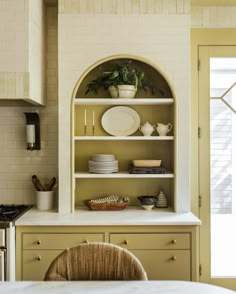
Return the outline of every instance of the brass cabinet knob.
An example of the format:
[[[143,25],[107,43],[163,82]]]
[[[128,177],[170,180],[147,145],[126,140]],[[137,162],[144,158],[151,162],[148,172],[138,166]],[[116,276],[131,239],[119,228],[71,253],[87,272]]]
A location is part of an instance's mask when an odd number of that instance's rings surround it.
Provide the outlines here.
[[[37,245],[40,245],[41,243],[40,239],[39,241],[38,239],[36,242]]]
[[[39,256],[35,258],[37,259],[35,260],[40,261],[42,259],[41,256]]]
[[[172,261],[176,261],[177,257],[175,256],[174,255],[171,259]]]
[[[86,244],[90,242],[88,240],[84,240],[83,244],[84,243],[86,243]]]
[[[128,245],[128,240],[125,240],[123,243],[126,245]]]
[[[174,246],[177,242],[174,238],[171,242]]]

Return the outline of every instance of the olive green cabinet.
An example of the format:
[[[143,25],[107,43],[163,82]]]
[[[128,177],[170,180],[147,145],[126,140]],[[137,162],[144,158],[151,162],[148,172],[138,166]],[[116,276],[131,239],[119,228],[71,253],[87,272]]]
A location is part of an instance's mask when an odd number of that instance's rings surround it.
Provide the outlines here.
[[[17,280],[43,280],[44,276],[49,265],[56,256],[65,249],[81,243],[94,242],[109,242],[130,250],[142,263],[150,280],[187,280],[198,281],[197,247],[196,246],[197,226],[122,226],[118,227],[100,226],[96,227],[62,226],[46,226],[42,227],[38,226],[23,226],[21,227],[16,227],[16,272]]]

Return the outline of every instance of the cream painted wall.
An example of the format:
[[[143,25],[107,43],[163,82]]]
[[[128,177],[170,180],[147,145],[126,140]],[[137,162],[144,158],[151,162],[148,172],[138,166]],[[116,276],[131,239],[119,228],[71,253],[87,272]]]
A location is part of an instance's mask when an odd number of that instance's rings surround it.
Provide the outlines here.
[[[121,11],[119,5],[110,7],[112,14],[103,1],[101,9],[93,13],[88,6],[80,7],[81,1],[63,1],[59,0],[59,113],[64,115],[59,115],[59,177],[60,185],[59,204],[60,212],[67,212],[71,211],[69,198],[71,194],[70,185],[71,155],[71,139],[69,130],[71,126],[71,102],[72,92],[78,80],[85,70],[98,61],[106,57],[118,54],[131,54],[148,60],[160,68],[169,79],[175,91],[177,99],[176,108],[178,114],[176,118],[176,178],[176,189],[179,196],[176,207],[179,212],[190,211],[190,198],[189,165],[190,147],[189,143],[190,130],[189,126],[190,118],[190,42],[189,38],[190,30],[190,18],[188,12],[185,13],[184,7],[188,6],[186,1],[182,1],[182,13],[176,12],[176,6],[179,1],[169,1],[169,7],[168,14],[164,6],[155,14],[148,15],[140,9],[133,15],[131,7],[126,13],[125,9]],[[133,1],[117,1],[121,3],[133,3]],[[81,13],[81,8],[86,9],[86,14]],[[167,2],[158,1],[163,4]]]
[[[47,95],[48,99],[46,108],[33,107],[29,105],[22,107],[16,106],[14,108],[12,102],[8,103],[8,107],[4,107],[3,101],[0,101],[0,135],[1,133],[0,148],[0,204],[31,204],[35,203],[35,191],[31,179],[32,174],[37,174],[43,182],[48,181],[52,177],[58,175],[58,129],[57,125],[58,111],[58,87],[57,74],[58,70],[57,57],[57,8],[47,8],[47,76]],[[26,121],[24,112],[36,111],[39,113],[41,125],[41,151],[26,151],[26,135],[25,131]],[[5,1],[9,3],[12,1]]]
[[[32,173],[38,173],[44,179],[57,175],[58,153],[57,130],[58,112],[57,53],[57,8],[49,8],[47,12],[47,41],[48,45],[47,60],[47,95],[48,99],[46,108],[32,107],[2,107],[2,101],[0,105],[0,131],[1,135],[0,146],[0,203],[34,203],[34,191],[30,179]],[[28,75],[24,76],[26,61],[26,55],[16,59],[17,48],[24,48],[28,43],[25,33],[26,19],[26,0],[0,0],[0,81],[2,76],[2,71],[18,71],[17,75],[20,80],[24,78],[28,79]],[[168,15],[177,13],[180,17],[189,11],[188,1],[177,1],[177,6],[171,6],[171,1],[135,1],[135,14],[140,11],[141,15],[154,13],[160,13],[168,25]],[[38,152],[30,152],[25,150],[25,118],[22,112],[35,110],[40,112],[42,136],[42,150]],[[192,151],[191,160],[194,171],[191,177],[191,189],[192,209],[197,215],[198,211],[197,204],[197,174],[196,170],[197,164],[196,160],[197,156],[197,104],[193,98],[192,103],[192,114],[191,139]],[[68,73],[66,73],[67,78],[65,91],[68,95],[60,108],[60,114],[65,116],[65,111],[69,112],[68,107],[64,108],[64,103],[70,102],[73,87],[79,77],[80,72],[95,60],[90,57],[86,64],[78,72],[73,73],[72,82]],[[103,12],[106,13],[107,4],[111,4],[113,14],[125,15],[131,9],[127,1],[115,1],[121,5],[118,11],[114,10],[114,1],[99,0],[96,9],[100,9],[103,2]],[[197,58],[197,45],[195,44],[192,60],[192,66],[194,73],[192,74],[193,92],[192,97],[196,97],[197,90],[196,86],[197,78],[196,64]],[[218,30],[206,30],[198,30],[198,37],[202,36],[202,42],[206,43],[212,38],[218,40]],[[85,6],[85,0],[80,0],[80,14],[87,13],[85,9],[92,10],[95,14],[95,8],[90,5]],[[67,61],[73,65],[78,56],[78,51],[73,53],[75,57],[71,58],[67,53],[66,47],[64,47],[63,54]],[[166,50],[159,45],[165,39],[159,39],[156,44],[152,54],[155,56],[157,47],[158,57]],[[223,34],[221,42],[229,44],[232,40],[232,34]],[[62,191],[66,191],[67,195],[63,198],[67,209],[70,196],[65,185],[62,185]],[[69,132],[70,124],[68,117],[68,121],[65,126],[61,126],[63,132]],[[165,59],[166,65],[162,65],[164,69],[169,71],[171,79],[171,65],[167,66],[168,58]],[[11,72],[10,77],[6,78],[10,87],[12,79]],[[69,148],[68,144],[61,135],[61,141]],[[64,62],[60,66],[60,73],[64,68]],[[12,62],[5,62],[10,55]],[[13,97],[13,92],[8,92],[9,97]],[[0,93],[2,93],[2,83],[0,82]],[[184,83],[180,82],[179,87],[184,87]],[[167,32],[170,32],[171,27],[167,27]],[[183,42],[179,36],[178,43]],[[171,44],[173,51],[176,45]],[[63,172],[60,179],[63,183]],[[62,14],[66,14],[66,10],[62,10]],[[66,9],[72,9],[69,4]],[[8,15],[9,9],[13,14]],[[73,12],[75,18],[78,13]],[[223,12],[220,8],[218,14]],[[185,40],[188,47],[189,41]],[[20,39],[21,45],[17,45]],[[104,55],[109,54],[107,50]],[[20,91],[23,89],[15,87]],[[173,76],[177,76],[177,71]],[[234,34],[235,30],[230,31]]]

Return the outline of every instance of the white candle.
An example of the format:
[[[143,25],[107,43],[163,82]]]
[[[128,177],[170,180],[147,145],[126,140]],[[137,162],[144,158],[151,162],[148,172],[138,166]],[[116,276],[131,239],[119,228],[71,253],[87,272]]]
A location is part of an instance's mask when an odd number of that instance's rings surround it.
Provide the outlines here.
[[[87,122],[87,112],[85,108],[84,115],[84,126],[86,126]]]
[[[93,126],[95,126],[95,112],[93,110]]]
[[[26,125],[27,142],[27,143],[31,143],[31,144],[35,143],[35,125]]]

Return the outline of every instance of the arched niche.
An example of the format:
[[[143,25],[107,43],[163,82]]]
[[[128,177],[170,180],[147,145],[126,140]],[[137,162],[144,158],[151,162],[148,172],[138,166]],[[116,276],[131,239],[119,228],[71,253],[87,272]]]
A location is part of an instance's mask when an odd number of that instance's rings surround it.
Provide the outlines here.
[[[103,71],[108,71],[115,67],[115,65],[121,61],[121,59],[127,59],[132,60],[132,65],[139,71],[143,71],[145,75],[145,79],[149,81],[154,87],[155,91],[154,96],[150,92],[146,92],[142,90],[139,90],[136,95],[136,98],[143,98],[147,97],[152,98],[173,98],[174,96],[173,90],[170,83],[161,70],[147,61],[141,58],[127,55],[120,55],[106,58],[98,62],[92,66],[82,75],[75,88],[74,94],[75,92],[74,98],[94,98],[95,94],[90,92],[86,96],[85,93],[87,88],[87,84],[93,80],[100,76]],[[97,97],[110,98],[108,91],[100,89]]]

